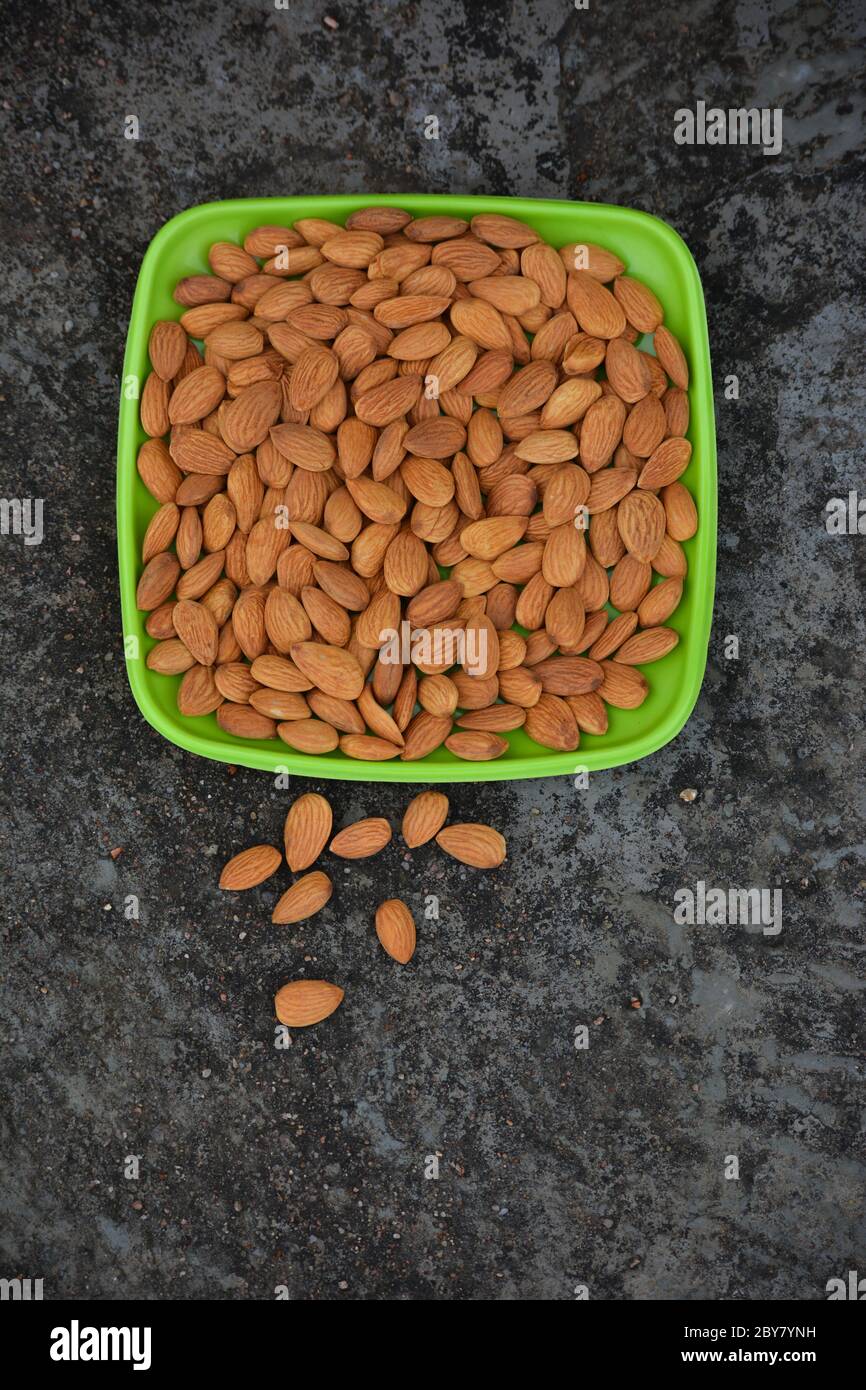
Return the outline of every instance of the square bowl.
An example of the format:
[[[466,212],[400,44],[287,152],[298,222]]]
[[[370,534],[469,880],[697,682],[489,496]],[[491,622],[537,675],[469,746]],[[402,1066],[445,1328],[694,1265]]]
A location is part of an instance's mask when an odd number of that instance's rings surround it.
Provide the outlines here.
[[[246,199],[203,204],[187,210],[164,225],[147,248],[137,283],[125,351],[118,434],[117,509],[119,568],[125,652],[130,685],[141,713],[169,741],[191,752],[227,763],[314,777],[365,781],[443,783],[535,778],[611,768],[651,754],[674,738],[688,719],[699,694],[705,668],[714,597],[717,489],[713,393],[705,307],[699,274],[686,244],[668,224],[643,212],[605,204],[451,195],[367,195]],[[695,536],[684,544],[689,570],[681,603],[667,623],[679,633],[679,645],[649,670],[650,693],[638,710],[609,709],[609,729],[604,736],[582,735],[579,750],[568,753],[542,748],[519,729],[506,735],[510,749],[496,761],[475,763],[459,759],[443,746],[418,762],[352,760],[339,750],[325,755],[300,754],[278,741],[245,740],[222,731],[214,715],[184,718],[175,707],[179,678],[148,670],[145,660],[153,641],[145,632],[145,614],[136,609],[135,595],[143,536],[157,505],[137,475],[136,454],[144,438],[134,391],[127,390],[130,381],[142,384],[149,370],[147,344],[155,320],[180,317],[181,307],[171,297],[176,282],[184,276],[209,271],[207,252],[213,241],[241,241],[256,225],[290,225],[301,217],[321,217],[342,224],[353,210],[375,204],[396,205],[418,216],[440,213],[470,218],[484,212],[502,213],[528,222],[555,248],[574,242],[599,243],[617,254],[631,273],[649,285],[665,307],[665,321],[682,344],[690,367],[690,464],[682,479],[696,500],[700,523]]]

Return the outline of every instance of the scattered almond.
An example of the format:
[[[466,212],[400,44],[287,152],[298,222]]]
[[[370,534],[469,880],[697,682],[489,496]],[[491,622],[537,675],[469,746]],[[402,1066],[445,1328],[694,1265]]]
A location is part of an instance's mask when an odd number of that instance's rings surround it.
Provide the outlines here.
[[[388,899],[380,905],[376,912],[375,922],[378,939],[388,955],[402,964],[406,964],[413,956],[416,945],[416,929],[413,917],[405,903],[399,899]]]

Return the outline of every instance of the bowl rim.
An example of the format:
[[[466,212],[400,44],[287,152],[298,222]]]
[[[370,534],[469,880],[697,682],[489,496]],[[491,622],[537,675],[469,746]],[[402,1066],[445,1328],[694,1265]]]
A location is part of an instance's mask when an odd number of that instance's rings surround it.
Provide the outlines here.
[[[142,717],[171,744],[208,759],[276,773],[355,781],[451,783],[515,780],[600,771],[635,762],[660,750],[679,734],[695,708],[705,673],[715,591],[717,510],[717,464],[712,374],[705,303],[699,272],[688,246],[674,228],[653,214],[616,204],[449,193],[356,193],[232,199],[197,204],[167,219],[148,244],[138,276],[127,331],[121,382],[118,429],[116,510],[119,576],[125,659],[131,691]],[[675,698],[650,730],[629,735],[619,749],[598,746],[567,753],[539,749],[539,753],[480,763],[436,760],[436,753],[416,762],[364,762],[340,756],[302,754],[281,743],[240,739],[219,729],[219,741],[195,727],[200,721],[166,714],[154,697],[141,646],[145,616],[135,606],[138,558],[133,529],[139,402],[124,389],[130,378],[138,379],[135,360],[150,330],[146,307],[165,247],[213,217],[268,220],[269,211],[285,220],[299,204],[308,209],[312,200],[322,216],[342,220],[353,210],[370,205],[401,206],[413,211],[491,211],[524,218],[543,210],[590,216],[600,213],[645,229],[665,246],[685,278],[690,366],[689,405],[700,412],[704,440],[702,463],[707,475],[701,498],[699,526],[690,571],[697,568],[701,585],[689,629],[689,656],[684,678]]]

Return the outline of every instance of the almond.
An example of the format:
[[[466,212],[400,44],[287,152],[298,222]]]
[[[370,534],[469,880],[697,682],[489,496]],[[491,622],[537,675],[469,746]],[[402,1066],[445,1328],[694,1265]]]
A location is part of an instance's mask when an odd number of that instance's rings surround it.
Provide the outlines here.
[[[544,546],[541,575],[548,585],[557,588],[568,588],[577,583],[583,572],[586,562],[586,544],[583,532],[570,522],[552,529]],[[539,614],[538,621],[531,624],[533,628],[541,625],[544,614]],[[523,592],[525,594],[534,580]]]
[[[404,733],[404,746],[402,750],[398,750],[402,761],[416,761],[442,745],[452,728],[452,716],[437,716],[422,711],[412,718]]]
[[[339,832],[334,838],[329,846],[331,853],[346,859],[360,859],[370,857],[381,851],[391,841],[392,831],[389,822],[383,818],[367,818],[354,823]]]
[[[148,345],[148,354],[155,373],[164,381],[169,381],[176,376],[185,358],[188,341],[187,336],[181,324],[175,321],[158,321],[152,328]]]
[[[470,225],[472,233],[481,241],[485,241],[496,247],[521,248],[534,244],[540,240],[537,232],[525,223],[511,217],[498,214],[479,214],[472,218]]]
[[[348,650],[318,642],[306,641],[293,644],[290,650],[290,657],[300,671],[325,693],[343,699],[356,699],[364,687],[364,674],[355,656]]]
[[[559,253],[567,270],[571,271],[579,269],[591,275],[602,283],[609,282],[622,273],[625,267],[622,261],[608,249],[592,243],[570,243],[562,248]]]
[[[364,230],[341,230],[321,244],[321,253],[327,259],[340,266],[356,268],[366,268],[370,263],[384,248],[382,237],[376,232]]]
[[[621,438],[626,417],[625,405],[616,395],[606,395],[594,402],[583,417],[580,434],[580,463],[588,473],[594,473],[609,463]]]
[[[604,360],[607,345],[605,340],[585,333],[578,333],[568,339],[563,350],[562,364],[564,372],[569,376],[578,376],[584,373],[591,372]]]
[[[656,572],[664,577],[685,577],[687,570],[687,560],[681,546],[670,534],[666,534],[652,561],[652,567]]]
[[[387,483],[376,482],[371,478],[364,477],[355,479],[347,479],[346,484],[347,490],[362,513],[372,521],[381,525],[393,525],[401,520],[407,509],[406,501]]]
[[[181,600],[176,605],[173,612],[173,623],[178,636],[199,664],[210,667],[216,660],[219,634],[217,624],[213,614],[200,602],[189,600]]]
[[[397,334],[388,347],[388,355],[400,361],[414,362],[426,358],[432,357],[443,350],[451,340],[451,335],[447,327],[440,321],[419,323]]]
[[[599,736],[607,732],[608,726],[608,717],[605,703],[597,692],[589,692],[584,694],[567,697],[567,702],[574,716],[580,731]]]
[[[661,492],[661,499],[665,509],[668,533],[673,540],[680,542],[690,539],[697,531],[697,513],[694,502],[687,488],[679,482],[675,482],[663,488]]]
[[[661,403],[653,393],[648,392],[634,406],[627,416],[623,429],[622,440],[629,451],[638,458],[648,458],[658,447],[664,437],[667,426],[665,411]]]
[[[541,424],[543,429],[560,429],[564,426],[574,424],[583,418],[589,408],[602,395],[601,386],[596,382],[579,377],[575,377],[562,383],[549,397],[544,404],[541,415]]]
[[[217,276],[204,274],[186,277],[178,282],[174,289],[173,296],[177,303],[187,307],[229,300],[232,287],[230,282]]]
[[[556,367],[549,361],[536,361],[518,369],[499,393],[497,401],[497,410],[500,418],[525,415],[544,405],[554,391],[557,381]]]
[[[591,516],[605,512],[612,508],[636,486],[637,474],[634,469],[625,467],[606,467],[592,476],[589,493],[585,503],[587,512]],[[590,529],[591,542],[595,532],[595,522]]]
[[[579,745],[579,730],[573,714],[566,701],[553,694],[543,693],[539,699],[527,712],[524,729],[529,738],[545,747],[561,751],[575,751]]]
[[[566,290],[566,272],[561,258],[554,248],[539,241],[525,247],[521,254],[521,269],[523,276],[536,283],[539,290],[541,302],[551,308],[557,309],[564,303]]]
[[[310,715],[310,707],[302,695],[259,687],[252,690],[249,699],[250,705],[260,713],[279,721],[302,721]],[[279,736],[279,724],[277,731]]]
[[[194,430],[179,437],[171,444],[171,453],[174,460],[184,472],[201,474],[210,477],[222,477],[230,471],[236,457],[232,450],[220,439],[203,430]],[[180,501],[181,489],[175,494],[176,500]],[[200,497],[194,500],[198,502],[205,499]],[[186,498],[187,503],[193,499]]]
[[[174,539],[182,515],[174,502],[166,502],[154,515],[149,522],[142,547],[142,563],[146,565],[155,555],[168,549]]]
[[[387,299],[377,304],[373,311],[375,320],[390,329],[401,330],[416,324],[430,321],[437,318],[447,310],[451,302],[450,295],[412,295],[404,294],[394,298]]]
[[[507,849],[505,838],[491,826],[478,823],[460,823],[445,827],[436,836],[436,842],[443,851],[463,864],[480,869],[491,869],[500,866],[505,860]]]
[[[661,304],[648,287],[638,280],[621,274],[614,282],[613,289],[614,294],[624,311],[627,320],[641,333],[654,333],[663,320],[663,312]]]
[[[340,748],[348,757],[368,761],[382,761],[392,759],[402,752],[397,745],[385,740],[374,736],[357,734],[346,734],[340,740]]]
[[[650,562],[656,554],[664,538],[666,527],[665,509],[659,499],[650,492],[635,488],[625,496],[619,504],[617,512],[617,523],[620,534],[629,554],[639,561]]]
[[[473,239],[457,238],[437,244],[432,251],[431,264],[448,268],[459,282],[466,283],[478,278],[482,278],[495,272],[500,264],[498,254],[490,247],[484,246]]]
[[[182,478],[180,470],[172,459],[165,442],[160,439],[149,439],[143,443],[137,455],[136,466],[142,481],[153,497],[162,504],[174,501],[176,492]]]
[[[225,376],[213,366],[202,366],[190,373],[173,391],[168,406],[168,419],[172,425],[197,423],[214,410],[224,396],[226,387]]]
[[[660,489],[676,481],[687,468],[691,459],[692,447],[689,441],[680,437],[671,437],[661,442],[648,459],[640,474],[638,481],[638,487],[650,490]]]
[[[298,798],[289,809],[284,828],[284,839],[286,858],[289,867],[293,873],[308,868],[322,852],[331,832],[333,820],[330,805],[324,797],[314,793],[307,793]]]
[[[454,299],[451,310],[451,323],[457,333],[466,337],[483,349],[494,350],[511,350],[513,346],[510,332],[500,312],[490,303],[471,296],[465,299]]]
[[[629,637],[633,634],[638,622],[637,614],[633,612],[627,612],[619,615],[607,624],[603,632],[590,648],[588,655],[591,660],[598,662],[612,654]]]
[[[330,468],[335,458],[335,449],[328,436],[321,431],[310,426],[293,423],[286,423],[273,427],[270,431],[270,438],[278,452],[299,468],[313,472],[323,471]]]
[[[308,980],[304,979],[291,982],[282,987],[275,996],[275,1013],[280,1022],[289,1027],[307,1027],[322,1021],[333,1013],[340,1005],[344,997],[344,990],[324,980]]]
[[[583,331],[590,336],[606,340],[618,338],[626,328],[626,315],[616,299],[588,270],[572,270],[567,279],[567,298],[568,306]]]
[[[577,655],[558,655],[548,657],[534,665],[533,670],[536,678],[540,681],[543,693],[561,696],[567,696],[585,693],[597,689],[602,681],[602,673],[597,662]]]
[[[604,680],[597,693],[608,704],[616,708],[633,709],[641,705],[649,693],[649,686],[642,674],[632,667],[610,661],[603,661],[601,665],[604,676]]]
[[[279,851],[271,846],[262,844],[247,849],[236,855],[226,863],[222,871],[219,882],[220,889],[239,891],[251,888],[261,883],[272,875],[281,864],[282,857]]]
[[[664,579],[657,585],[650,589],[640,604],[637,613],[638,620],[642,628],[654,627],[664,623],[676,609],[681,599],[683,590],[683,580],[678,577]]]
[[[326,721],[310,718],[293,719],[279,723],[276,730],[278,736],[284,743],[298,751],[313,756],[318,756],[334,752],[339,744],[339,736],[336,729]]]
[[[248,705],[240,704],[224,703],[216,711],[217,723],[224,731],[237,737],[266,740],[275,738],[276,728],[274,720],[260,714]]]
[[[184,675],[177,692],[177,704],[180,714],[189,717],[198,717],[212,713],[223,703],[223,697],[216,686],[213,669],[195,664]]]
[[[292,924],[309,918],[319,911],[331,898],[333,891],[333,884],[326,874],[320,871],[315,871],[299,878],[280,898],[274,908],[271,920],[277,924]]]
[[[516,516],[508,516],[489,518],[471,523],[460,532],[461,544],[468,554],[478,559],[489,561],[493,560],[514,546],[522,537],[526,530],[527,522],[526,517]]]
[[[623,337],[613,338],[608,344],[605,357],[605,372],[608,381],[620,398],[629,403],[636,403],[649,393],[651,385],[650,371],[642,354]]]
[[[636,611],[639,605],[649,588],[652,576],[651,565],[630,554],[626,554],[615,566],[610,579],[610,603],[620,611]]]
[[[663,324],[654,331],[653,341],[657,358],[662,367],[675,386],[686,391],[689,383],[689,371],[685,356],[677,339]]]
[[[489,761],[497,758],[508,751],[509,745],[506,740],[489,731],[475,730],[465,730],[451,734],[445,741],[445,746],[459,758],[471,761]]]
[[[377,427],[383,427],[405,415],[416,403],[421,392],[422,384],[420,375],[412,373],[383,383],[360,396],[355,403],[355,411],[360,420]]]
[[[612,659],[617,663],[632,666],[642,665],[657,660],[666,655],[678,644],[679,636],[673,629],[662,626],[645,628],[624,642]]]
[[[563,463],[576,457],[578,453],[578,441],[571,431],[563,429],[545,429],[531,432],[518,442],[514,451],[516,457],[535,464]]]
[[[519,317],[530,312],[540,304],[540,290],[538,285],[532,280],[519,275],[496,275],[470,281],[468,287],[471,295],[490,303],[503,314]]]
[[[506,732],[522,726],[525,722],[526,712],[521,706],[502,703],[497,703],[480,710],[465,713],[456,721],[460,729],[481,730],[492,732]]]
[[[174,675],[186,672],[194,666],[195,659],[178,637],[158,642],[148,653],[146,659],[147,668],[161,674]]]
[[[410,849],[421,846],[433,838],[443,826],[448,814],[449,806],[448,798],[442,792],[426,791],[412,798],[404,813],[401,830],[404,841]]]
[[[413,917],[405,903],[399,899],[388,899],[379,906],[376,912],[375,923],[377,935],[381,945],[388,955],[402,964],[406,964],[413,956],[416,945],[416,929]]]
[[[180,571],[180,566],[176,557],[171,553],[165,551],[156,555],[147,563],[138,583],[136,594],[136,607],[141,610],[148,611],[155,609],[167,599],[174,590]]]
[[[669,436],[684,436],[687,432],[690,418],[688,395],[682,388],[675,386],[667,390],[662,398],[662,403],[665,413],[667,432]]]

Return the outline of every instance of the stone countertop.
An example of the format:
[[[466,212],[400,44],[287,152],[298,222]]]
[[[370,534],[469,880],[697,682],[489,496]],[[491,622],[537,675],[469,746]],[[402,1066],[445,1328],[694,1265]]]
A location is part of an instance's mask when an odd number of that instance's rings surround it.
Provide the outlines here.
[[[864,537],[827,534],[825,502],[866,486],[863,469],[862,303],[856,283],[863,201],[862,7],[747,3],[629,6],[439,0],[437,4],[177,3],[8,7],[4,53],[3,489],[45,500],[44,543],[2,535],[5,678],[4,1094],[12,1112],[4,1148],[0,1276],[43,1277],[46,1298],[216,1298],[564,1300],[584,1286],[592,1299],[822,1299],[827,1279],[864,1266],[862,1117],[864,946]],[[325,790],[340,825],[367,813],[400,818],[411,789],[295,780],[288,795],[268,775],[207,762],[169,746],[138,715],[125,678],[116,581],[113,464],[119,373],[134,279],[149,239],[177,211],[210,199],[314,191],[490,192],[630,204],[669,220],[692,248],[705,285],[716,385],[721,517],[715,621],[702,697],[684,732],[650,759],[590,778],[453,787],[453,817],[490,821],[508,835],[507,868],[488,877],[394,842],[380,859],[336,871],[335,912],[293,928],[272,929],[266,887],[233,902],[215,888],[221,862],[253,840],[277,838],[291,793]],[[783,890],[782,932],[675,922],[675,893],[698,883]],[[782,109],[783,149],[677,145],[673,113],[697,104]],[[299,969],[341,981],[348,999],[328,1024],[274,1048],[272,991]],[[372,942],[371,909],[382,896],[439,899],[410,970],[399,971]],[[123,138],[127,115],[140,121],[139,141]]]

